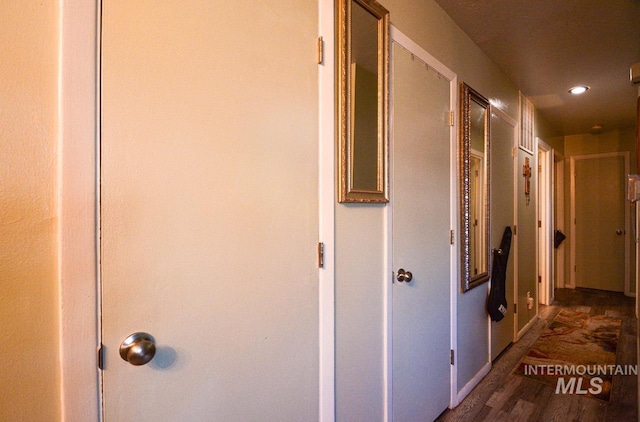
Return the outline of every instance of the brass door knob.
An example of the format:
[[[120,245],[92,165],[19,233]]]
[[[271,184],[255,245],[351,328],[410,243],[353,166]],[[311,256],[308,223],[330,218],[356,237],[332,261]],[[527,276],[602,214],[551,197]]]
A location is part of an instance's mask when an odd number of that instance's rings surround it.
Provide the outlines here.
[[[138,332],[132,334],[125,339],[120,346],[119,351],[122,359],[136,366],[144,365],[145,364],[152,360],[155,355],[156,350],[154,338],[150,334],[142,332]]]

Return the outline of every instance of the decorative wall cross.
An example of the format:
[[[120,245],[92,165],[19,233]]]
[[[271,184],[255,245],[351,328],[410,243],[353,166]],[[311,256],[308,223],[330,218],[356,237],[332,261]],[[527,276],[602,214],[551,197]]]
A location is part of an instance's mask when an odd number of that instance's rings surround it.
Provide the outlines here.
[[[531,172],[531,168],[529,164],[529,158],[525,157],[525,163],[523,167],[523,175],[525,179],[525,188],[526,204],[529,205],[530,197],[530,179],[532,174]]]

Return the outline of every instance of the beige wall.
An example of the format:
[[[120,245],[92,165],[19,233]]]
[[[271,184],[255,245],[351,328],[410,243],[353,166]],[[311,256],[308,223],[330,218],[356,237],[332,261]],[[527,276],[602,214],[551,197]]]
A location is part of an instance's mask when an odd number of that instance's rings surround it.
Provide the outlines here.
[[[21,0],[7,0],[0,3],[0,58],[0,158],[0,268],[0,363],[0,420],[56,420],[60,418],[59,389],[58,295],[57,256],[57,200],[56,196],[57,152],[57,77],[58,3],[51,1]]]
[[[631,152],[631,161],[630,163],[631,169],[635,168],[636,161],[635,158],[635,129],[631,128],[626,130],[607,131],[596,135],[588,134],[582,134],[567,136],[564,137],[564,147],[565,157],[580,155],[627,151]]]
[[[519,334],[536,315],[536,306],[531,310],[527,309],[527,291],[537,302],[538,298],[537,289],[537,247],[536,242],[537,228],[536,219],[537,197],[537,177],[538,173],[533,170],[537,168],[537,154],[533,155],[518,148],[518,160],[516,169],[517,181],[517,253],[518,257],[517,266],[517,307],[518,311],[517,322],[517,330]],[[530,193],[528,201],[525,192],[525,185],[522,173],[526,158],[529,158],[529,164],[531,168]]]
[[[543,140],[544,142],[561,155],[565,154],[564,153],[564,137],[559,135],[556,129],[549,125],[547,121],[539,114],[538,110],[535,110],[534,122],[535,128],[535,136]]]
[[[0,27],[0,79],[1,101],[0,150],[2,161],[0,180],[0,272],[3,293],[0,297],[0,357],[3,369],[0,373],[0,420],[57,420],[60,414],[59,395],[58,310],[56,168],[57,141],[56,134],[58,3],[53,1],[7,0],[0,3],[3,21]],[[336,390],[338,419],[381,420],[383,404],[383,311],[382,264],[384,257],[383,206],[336,205]],[[464,81],[490,99],[499,101],[507,115],[518,119],[518,91],[453,22],[433,0],[383,0],[382,4],[390,10],[393,24],[457,74],[460,81]],[[487,289],[481,287],[458,296],[458,389],[462,388],[486,362],[483,351],[489,346],[484,306]],[[544,129],[543,139],[556,148],[556,141],[550,141]]]

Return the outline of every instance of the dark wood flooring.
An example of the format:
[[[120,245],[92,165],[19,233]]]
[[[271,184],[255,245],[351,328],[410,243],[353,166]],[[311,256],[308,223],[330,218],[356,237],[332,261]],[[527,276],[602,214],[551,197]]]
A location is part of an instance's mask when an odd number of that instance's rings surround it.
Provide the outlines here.
[[[461,421],[487,422],[508,421],[581,421],[616,422],[637,421],[638,378],[634,376],[614,375],[612,397],[610,403],[574,394],[555,394],[555,387],[545,385],[511,373],[522,358],[547,326],[563,308],[622,318],[622,326],[617,354],[617,365],[637,365],[637,321],[635,317],[635,298],[625,297],[623,294],[578,288],[580,289],[556,289],[554,304],[547,306],[539,306],[539,319],[523,337],[504,351],[495,361],[491,371],[455,409],[444,412],[437,420],[442,422]]]

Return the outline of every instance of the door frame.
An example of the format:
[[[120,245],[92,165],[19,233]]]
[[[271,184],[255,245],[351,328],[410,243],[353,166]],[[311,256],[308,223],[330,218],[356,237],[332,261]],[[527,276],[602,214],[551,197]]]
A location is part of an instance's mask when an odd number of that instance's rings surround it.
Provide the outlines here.
[[[99,421],[101,405],[99,393],[100,375],[96,363],[96,347],[99,338],[98,315],[98,287],[97,214],[99,193],[97,185],[99,140],[99,75],[100,45],[99,40],[101,0],[90,2],[60,2],[58,78],[58,178],[56,187],[58,191],[58,249],[59,317],[61,405],[61,420]]]
[[[336,173],[336,163],[335,130],[336,122],[335,105],[337,100],[335,85],[335,9],[333,0],[320,0],[319,5],[319,34],[322,38],[324,52],[318,67],[318,83],[319,119],[318,123],[319,161],[319,239],[323,248],[323,264],[319,270],[319,422],[334,422],[336,413],[335,388],[336,373],[335,368],[335,206],[337,194],[334,180]]]
[[[538,302],[545,305],[550,305],[554,300],[553,284],[554,280],[553,271],[554,266],[553,259],[553,211],[554,207],[553,194],[553,149],[541,139],[537,137],[538,171],[538,194],[537,213],[538,229],[537,233],[538,267]]]
[[[393,420],[392,387],[393,387],[392,332],[393,323],[392,300],[393,275],[392,260],[392,227],[393,205],[391,201],[384,210],[385,240],[385,261],[383,265],[384,271],[384,294],[383,298],[384,314],[384,360],[383,369],[384,383],[383,388],[384,402],[383,413],[385,422]],[[458,128],[457,119],[453,119],[453,123],[450,128],[450,225],[454,238],[450,248],[450,346],[457,357],[457,303],[458,257],[457,259],[458,232],[456,228],[458,204],[457,170],[456,159],[457,132]],[[390,24],[390,45],[396,43],[410,52],[448,80],[450,84],[450,109],[456,116],[458,111],[457,94],[458,85],[457,75],[407,36]],[[457,395],[457,369],[455,364],[450,366],[450,396],[449,405],[452,409],[458,404]],[[390,175],[393,175],[392,166],[393,161],[390,156]],[[393,134],[393,119],[391,119],[389,131]],[[393,101],[391,100],[390,109],[393,110]],[[393,53],[389,60],[393,64]],[[391,78],[390,89],[392,89],[393,78]]]
[[[554,202],[554,228],[566,234],[565,225],[565,198],[564,194],[565,164],[564,157],[554,149],[554,184],[553,188],[555,197]],[[564,242],[557,248],[554,247],[554,261],[555,263],[554,276],[556,283],[556,287],[561,288],[565,288],[565,244]]]
[[[575,267],[575,248],[577,240],[575,234],[575,165],[577,160],[581,160],[614,157],[623,157],[624,163],[624,174],[629,174],[630,170],[630,154],[628,150],[621,152],[616,152],[596,154],[579,155],[570,157],[570,221],[573,222],[571,233],[572,239],[570,246],[570,269]],[[630,239],[631,235],[630,216],[630,209],[626,202],[623,204],[625,216],[625,269],[624,292],[625,296],[635,296],[630,291]],[[575,271],[570,271],[570,285],[565,287],[576,288]]]
[[[99,256],[100,100],[101,20],[102,0],[87,2],[74,2],[64,1],[60,3],[58,106],[59,125],[57,134],[58,154],[57,168],[58,212],[58,272],[60,321],[59,330],[61,420],[102,421],[101,374],[97,367],[97,347],[100,337],[99,314]],[[333,128],[335,118],[333,106],[335,93],[333,87],[334,75],[333,56],[334,18],[333,1],[321,0],[319,7],[319,32],[325,39],[325,60],[319,67],[319,238],[324,244],[324,267],[319,270],[319,333],[320,341],[319,374],[319,419],[324,422],[335,421],[334,266],[334,147]]]

